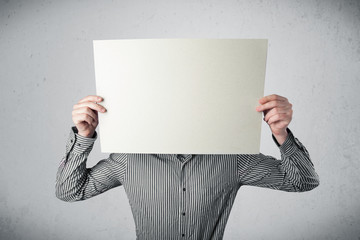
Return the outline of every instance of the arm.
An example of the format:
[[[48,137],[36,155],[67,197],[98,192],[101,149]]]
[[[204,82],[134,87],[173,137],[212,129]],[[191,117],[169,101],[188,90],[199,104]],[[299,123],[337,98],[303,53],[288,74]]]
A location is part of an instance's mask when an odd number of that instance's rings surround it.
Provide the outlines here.
[[[238,155],[238,168],[239,180],[242,185],[248,185],[271,188],[286,191],[307,191],[312,189],[319,185],[319,177],[315,171],[308,152],[298,139],[294,137],[288,126],[292,119],[293,109],[287,98],[274,94],[264,97],[259,100],[260,106],[256,107],[256,111],[264,113],[264,121],[266,121],[272,132],[272,137],[279,148],[281,153],[281,160],[275,159],[274,157],[261,154],[249,155]]]
[[[237,155],[238,159],[238,172],[239,180],[241,185],[248,185],[268,188],[291,192],[302,192],[311,190],[319,185],[319,178],[313,166],[308,152],[298,139],[294,137],[293,133],[287,127],[287,137],[283,144],[279,144],[273,134],[272,138],[277,145],[281,153],[281,161],[271,156],[261,154],[245,154]]]
[[[86,168],[86,161],[89,154],[97,137],[97,133],[95,132],[92,138],[82,136],[78,134],[76,127],[72,127],[67,141],[65,154],[58,168],[56,177],[55,190],[56,197],[64,201],[70,202],[84,200],[93,197],[110,189],[121,185],[124,179],[126,164],[126,154],[110,154],[108,158],[100,161],[94,166],[91,168]]]
[[[73,106],[72,119],[75,125],[71,130],[66,146],[66,152],[57,171],[55,188],[57,197],[64,201],[75,201],[84,200],[99,194],[117,186],[121,185],[124,177],[126,166],[126,155],[116,154],[112,154],[106,159],[101,160],[93,168],[86,168],[86,161],[89,154],[97,137],[96,128],[98,124],[98,112],[105,113],[106,109],[97,102],[102,102],[104,98],[94,95],[88,95]]]

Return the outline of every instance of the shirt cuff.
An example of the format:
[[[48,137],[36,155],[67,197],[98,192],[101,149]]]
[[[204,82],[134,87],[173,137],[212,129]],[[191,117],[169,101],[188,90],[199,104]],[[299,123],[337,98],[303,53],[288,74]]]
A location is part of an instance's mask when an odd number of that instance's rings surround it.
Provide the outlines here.
[[[286,139],[283,144],[280,145],[273,134],[272,133],[272,137],[274,141],[279,148],[282,155],[289,156],[294,153],[298,149],[296,144],[295,142],[295,138],[293,134],[289,128],[286,129],[288,134]]]
[[[92,138],[79,135],[76,126],[73,126],[71,129],[67,145],[67,152],[71,151],[76,154],[86,154],[90,153],[97,138],[97,132],[95,131],[93,136]]]

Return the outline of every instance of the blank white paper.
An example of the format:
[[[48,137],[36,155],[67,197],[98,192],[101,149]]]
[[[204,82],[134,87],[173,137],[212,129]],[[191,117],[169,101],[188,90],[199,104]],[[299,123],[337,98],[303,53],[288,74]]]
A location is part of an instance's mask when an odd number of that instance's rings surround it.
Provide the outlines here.
[[[96,94],[104,98],[102,105],[107,109],[107,113],[99,113],[99,130],[101,151],[109,153],[208,154],[259,154],[260,144],[262,113],[255,110],[259,99],[263,98],[267,51],[267,39],[123,39],[121,40],[93,40],[96,86]]]

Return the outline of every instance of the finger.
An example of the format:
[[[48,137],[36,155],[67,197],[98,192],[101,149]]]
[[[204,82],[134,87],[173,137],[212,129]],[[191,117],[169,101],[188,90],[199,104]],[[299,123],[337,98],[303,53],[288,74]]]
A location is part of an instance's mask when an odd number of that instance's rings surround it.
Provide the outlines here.
[[[83,113],[79,113],[81,114],[77,114],[73,116],[73,120],[75,124],[79,124],[83,122],[87,122],[90,125],[94,125],[91,123],[96,122],[95,119],[93,119],[90,115]]]
[[[83,107],[88,107],[96,111],[105,112],[106,110],[106,108],[99,104],[91,102],[83,102],[81,103],[75,104],[73,108],[73,109],[77,109]]]
[[[283,113],[279,113],[281,114],[275,114],[274,116],[270,117],[268,121],[267,122],[269,125],[275,122],[280,121],[284,121],[288,120],[288,115]]]
[[[85,107],[83,107],[73,110],[72,115],[81,114],[79,113],[84,113],[89,115],[94,119],[96,120],[98,118],[97,114],[94,113],[98,111],[95,111],[95,112],[90,109],[91,108]]]
[[[282,113],[286,113],[291,114],[292,112],[292,110],[290,106],[282,108],[276,107],[270,110],[265,110],[268,111],[268,112],[264,114],[264,120],[267,121],[268,119],[276,114]]]
[[[95,95],[89,95],[85,97],[78,102],[79,103],[90,101],[91,102],[99,102],[103,101],[103,98],[99,96]]]
[[[276,100],[277,101],[287,101],[287,98],[274,94],[266,96],[265,96],[260,99],[259,102],[259,103],[263,104],[267,102]]]
[[[275,107],[284,107],[290,104],[286,103],[288,102],[275,100],[273,101],[271,101],[257,107],[256,110],[258,111],[262,111],[274,108]]]

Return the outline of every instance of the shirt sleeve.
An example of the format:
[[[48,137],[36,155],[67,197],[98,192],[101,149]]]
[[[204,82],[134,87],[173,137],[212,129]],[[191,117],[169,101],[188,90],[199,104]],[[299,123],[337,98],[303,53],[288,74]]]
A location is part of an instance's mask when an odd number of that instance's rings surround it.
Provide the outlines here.
[[[84,200],[93,197],[110,189],[121,185],[124,180],[127,162],[127,154],[121,154],[111,153],[107,159],[100,160],[96,165],[91,168],[86,168],[86,162],[89,155],[97,138],[97,134],[96,131],[91,139],[77,134],[77,129],[74,125],[71,129],[66,145],[66,149],[57,171],[55,186],[55,191],[56,197],[64,201],[70,202]]]
[[[272,137],[274,141],[280,150],[281,156],[280,160],[273,157],[262,154],[241,154],[237,155],[238,167],[238,176],[241,185],[248,185],[268,188],[291,192],[302,192],[311,190],[319,185],[319,178],[315,170],[309,154],[307,150],[304,146],[298,139],[294,137],[293,133],[287,128],[288,135],[284,143],[281,146],[277,141],[273,134]]]

